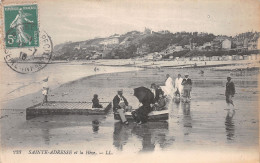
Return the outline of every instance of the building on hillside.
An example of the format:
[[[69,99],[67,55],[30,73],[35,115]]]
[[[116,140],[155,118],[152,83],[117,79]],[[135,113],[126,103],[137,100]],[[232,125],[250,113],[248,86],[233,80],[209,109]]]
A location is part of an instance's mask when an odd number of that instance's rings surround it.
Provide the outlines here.
[[[184,49],[190,50],[191,49],[191,45],[184,45]]]
[[[150,28],[146,28],[145,26],[144,34],[152,34],[152,30]]]
[[[182,51],[183,50],[182,46],[176,46],[175,49],[176,52]]]
[[[147,54],[145,57],[144,55],[144,59],[149,60],[153,60],[154,58],[154,53],[151,53]]]
[[[160,53],[156,52],[155,51],[153,58],[154,56],[154,60],[161,60],[162,59],[162,55]]]
[[[157,32],[157,33],[163,34],[167,34],[171,32],[167,30],[162,30]]]
[[[119,34],[115,34],[108,37],[111,38],[117,38],[121,36]]]
[[[99,44],[104,45],[112,45],[119,44],[119,39],[117,38],[108,38],[110,39],[106,39],[100,42],[99,43]]]
[[[222,41],[222,49],[226,50],[230,50],[231,48],[231,46],[232,42],[228,39],[226,39]]]
[[[163,51],[165,55],[171,54],[175,51],[176,45],[172,45],[170,46],[169,46]]]
[[[74,48],[74,50],[80,50],[81,46],[80,48],[80,43],[78,46],[77,44]]]
[[[201,50],[208,50],[206,51],[210,50],[212,45],[211,46],[211,42],[208,42],[204,43],[202,47],[204,48]]]
[[[248,50],[255,50],[260,49],[259,38],[256,39],[252,40],[251,39],[248,43]]]

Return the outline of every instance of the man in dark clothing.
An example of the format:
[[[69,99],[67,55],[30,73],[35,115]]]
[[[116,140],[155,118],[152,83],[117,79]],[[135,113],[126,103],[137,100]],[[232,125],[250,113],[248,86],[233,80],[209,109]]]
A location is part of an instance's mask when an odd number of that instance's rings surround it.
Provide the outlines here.
[[[184,91],[183,96],[188,99],[189,98],[190,100],[190,94],[192,87],[192,80],[190,79],[188,74],[186,72],[185,77],[184,79],[183,79],[181,84],[183,85],[183,93]]]
[[[154,95],[154,99],[153,103],[159,102],[158,101],[160,97],[160,95],[163,95],[164,94],[162,90],[163,89],[161,89],[154,83],[152,84],[151,85],[151,90]]]
[[[234,107],[234,104],[232,98],[234,97],[235,91],[235,86],[233,82],[231,81],[231,77],[227,77],[226,89],[225,91],[226,101],[229,107],[229,104],[232,104]]]
[[[127,106],[128,106],[128,102],[124,96],[123,95],[123,91],[121,88],[119,91],[118,89],[118,94],[114,97],[113,102],[113,110],[114,112],[118,112],[120,116],[121,120],[124,124],[128,124],[128,123],[125,116],[124,111],[125,111]]]

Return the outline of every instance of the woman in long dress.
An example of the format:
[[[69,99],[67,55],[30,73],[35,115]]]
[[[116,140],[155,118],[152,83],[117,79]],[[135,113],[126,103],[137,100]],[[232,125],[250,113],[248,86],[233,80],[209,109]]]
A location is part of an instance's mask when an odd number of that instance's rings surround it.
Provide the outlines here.
[[[173,98],[173,94],[174,90],[173,83],[172,84],[173,81],[169,74],[167,74],[166,77],[165,86],[161,86],[162,91],[163,89],[164,95],[171,97],[172,98]]]
[[[19,43],[19,46],[22,46],[23,43],[27,44],[27,43],[31,44],[32,37],[24,31],[24,25],[26,22],[29,23],[33,23],[33,21],[27,19],[26,17],[31,14],[23,13],[23,11],[21,7],[18,12],[19,12],[16,17],[12,22],[10,25],[10,28],[16,28],[17,39],[16,42]]]

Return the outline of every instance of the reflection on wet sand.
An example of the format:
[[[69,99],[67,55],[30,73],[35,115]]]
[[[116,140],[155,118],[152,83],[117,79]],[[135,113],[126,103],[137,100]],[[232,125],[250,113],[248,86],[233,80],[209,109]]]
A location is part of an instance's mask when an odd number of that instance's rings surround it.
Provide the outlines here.
[[[193,127],[192,126],[192,120],[190,112],[190,103],[182,103],[183,117],[184,124],[183,124],[185,128],[188,128],[187,131],[188,133],[187,134],[191,131],[188,129]]]
[[[235,125],[233,119],[233,118],[235,114],[235,110],[228,110],[225,121],[225,125],[227,140],[232,140],[234,139],[235,131]]]
[[[41,129],[42,133],[42,136],[44,140],[44,143],[47,145],[51,144],[50,143],[50,133],[49,129],[45,128],[43,128]]]
[[[92,129],[94,133],[98,133],[99,127],[100,122],[98,120],[94,120],[93,122],[92,120]]]
[[[123,146],[127,143],[128,139],[128,138],[131,133],[128,128],[131,125],[127,126],[126,126],[122,124],[121,123],[121,122],[116,122],[114,125],[113,141],[113,145],[120,151],[124,150],[123,149]]]
[[[141,152],[155,151],[154,150],[157,143],[162,149],[168,146],[169,145],[171,145],[174,140],[174,139],[170,137],[170,138],[167,137],[168,133],[168,122],[167,121],[163,122],[149,122],[145,124],[141,125],[138,125],[134,123],[130,123],[127,127],[119,122],[114,123],[113,145],[119,150],[123,150],[123,146],[128,143],[128,140],[130,136],[137,136],[138,140],[140,140],[142,145],[142,149],[140,149],[140,153]]]

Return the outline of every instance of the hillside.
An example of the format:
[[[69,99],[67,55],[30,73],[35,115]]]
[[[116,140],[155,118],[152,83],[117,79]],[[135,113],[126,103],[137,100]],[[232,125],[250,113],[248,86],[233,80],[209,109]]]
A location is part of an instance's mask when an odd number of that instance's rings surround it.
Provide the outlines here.
[[[121,35],[115,34],[106,38],[97,38],[79,42],[70,42],[62,44],[56,45],[54,48],[54,60],[70,60],[93,59],[107,58],[110,59],[121,59],[138,57],[142,57],[147,54],[157,52],[159,53],[167,50],[167,48],[171,48],[172,46],[181,48],[181,52],[176,53],[176,51],[170,51],[171,55],[175,54],[180,55],[198,55],[201,53],[197,51],[189,52],[194,46],[194,49],[198,47],[205,46],[205,44],[210,43],[216,40],[232,39],[231,37],[220,35],[222,36],[215,36],[214,34],[193,32],[183,32],[171,33],[167,31],[152,32],[151,30],[147,29],[143,32],[135,31],[131,31]],[[252,36],[255,40],[255,37],[259,38],[259,33],[252,33],[250,34],[247,33],[247,36]],[[164,58],[170,54],[165,54]],[[214,54],[218,52],[210,52]],[[241,38],[241,33],[238,37]],[[234,47],[233,43],[231,47]],[[207,52],[202,52],[203,54]]]

